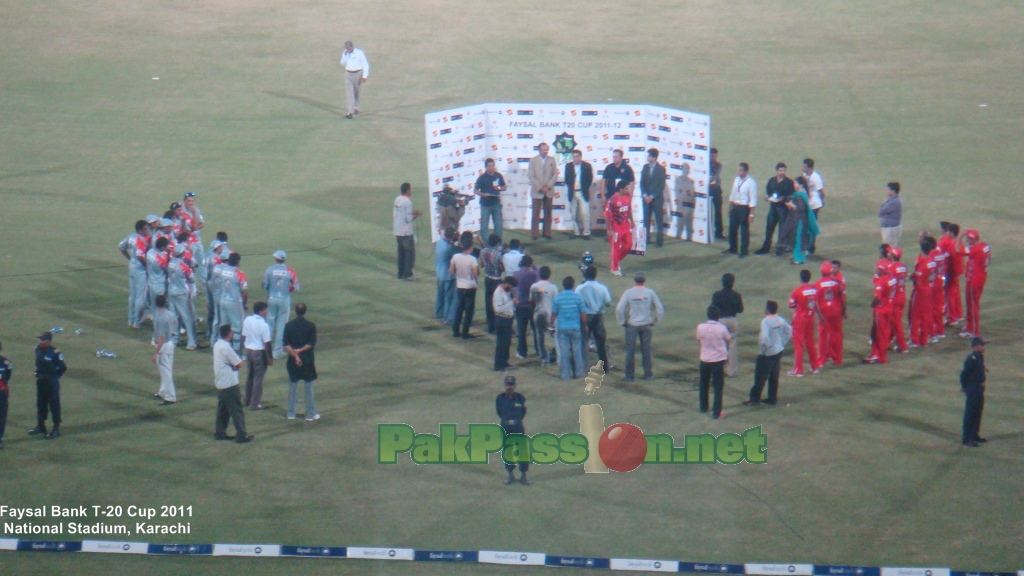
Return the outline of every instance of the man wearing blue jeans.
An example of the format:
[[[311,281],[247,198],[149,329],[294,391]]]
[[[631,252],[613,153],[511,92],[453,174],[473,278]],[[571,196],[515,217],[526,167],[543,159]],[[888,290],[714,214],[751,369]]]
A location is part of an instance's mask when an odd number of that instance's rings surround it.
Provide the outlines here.
[[[451,325],[454,319],[456,303],[455,277],[449,271],[451,259],[457,251],[455,245],[458,233],[454,230],[445,230],[445,236],[438,240],[435,246],[435,272],[437,279],[437,289],[435,301],[435,318],[439,318],[447,325]]]
[[[586,317],[583,311],[583,299],[574,291],[575,280],[570,276],[563,279],[563,291],[556,296],[552,304],[551,324],[555,328],[558,351],[558,358],[561,378],[566,380],[583,377],[587,372],[582,344],[583,336],[587,334]]]
[[[496,169],[494,159],[488,158],[485,162],[485,171],[477,180],[474,187],[474,191],[480,198],[480,214],[481,218],[480,231],[480,238],[489,239],[489,221],[493,221],[493,233],[501,238],[502,232],[502,209],[500,193],[507,189],[504,178]]]
[[[314,348],[316,344],[316,325],[305,318],[307,307],[303,302],[295,305],[296,318],[286,324],[283,337],[284,350],[289,356],[286,364],[289,380],[289,386],[287,410],[287,418],[292,421],[296,418],[297,398],[297,386],[300,379],[305,382],[305,418],[306,422],[312,422],[320,419],[320,414],[316,412],[313,387],[313,383],[317,378],[315,365]]]

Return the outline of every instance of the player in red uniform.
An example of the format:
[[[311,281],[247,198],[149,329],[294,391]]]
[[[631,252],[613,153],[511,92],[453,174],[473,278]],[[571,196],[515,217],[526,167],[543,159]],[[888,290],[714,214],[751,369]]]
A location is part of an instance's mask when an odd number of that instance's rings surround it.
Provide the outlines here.
[[[932,237],[935,247],[929,252],[929,256],[936,264],[936,276],[932,286],[931,302],[932,306],[932,324],[931,335],[933,340],[937,341],[945,336],[944,316],[945,312],[945,287],[948,264],[948,254],[938,246],[937,241]]]
[[[941,222],[943,233],[939,241],[939,246],[947,255],[947,261],[945,291],[945,302],[946,326],[956,326],[963,318],[963,309],[960,285],[960,277],[963,273],[963,256],[958,249],[957,242],[960,232],[960,227],[955,223]]]
[[[610,244],[610,267],[612,275],[621,276],[620,263],[629,252],[632,247],[632,231],[634,227],[632,203],[632,188],[630,182],[623,181],[618,184],[617,193],[608,199],[605,208],[605,216],[608,228],[608,236]]]
[[[872,336],[872,348],[871,355],[864,359],[864,363],[877,364],[887,363],[887,351],[892,338],[894,329],[893,314],[893,302],[898,292],[898,281],[890,272],[890,266],[883,263],[877,263],[874,282],[874,296],[871,304],[874,316],[874,328]]]
[[[821,266],[821,272],[822,276],[814,286],[817,290],[816,305],[820,314],[819,325],[819,358],[823,364],[831,360],[836,366],[842,366],[843,332],[843,319],[846,315],[845,304],[845,286],[832,277],[833,269],[831,262],[825,261]]]
[[[875,265],[875,271],[880,266],[884,267],[888,272],[893,263],[891,259],[891,248],[889,244],[881,244],[879,250],[879,259]]]
[[[980,337],[980,302],[987,278],[987,270],[990,264],[991,256],[991,247],[980,240],[980,234],[975,230],[968,230],[965,234],[966,241],[961,248],[961,252],[966,255],[966,326],[960,336],[967,338]]]
[[[934,309],[931,302],[932,286],[936,281],[936,264],[928,255],[934,247],[934,239],[926,237],[920,244],[921,252],[918,256],[913,277],[914,287],[911,300],[910,318],[911,330],[911,340],[910,347],[922,347],[927,346],[932,335],[932,313]]]
[[[909,273],[908,267],[900,261],[902,256],[902,250],[898,248],[891,248],[889,252],[892,263],[889,269],[891,274],[897,279],[897,293],[892,303],[894,336],[896,341],[895,350],[905,354],[909,352],[904,330],[903,317],[907,302],[906,289]]]
[[[806,348],[812,372],[817,374],[820,370],[821,364],[815,342],[815,318],[818,313],[817,308],[817,289],[809,283],[811,279],[811,274],[809,270],[801,270],[800,277],[802,284],[791,293],[788,305],[794,311],[792,324],[793,332],[794,356],[794,368],[786,374],[790,376],[800,377],[804,376],[803,363],[803,353]]]

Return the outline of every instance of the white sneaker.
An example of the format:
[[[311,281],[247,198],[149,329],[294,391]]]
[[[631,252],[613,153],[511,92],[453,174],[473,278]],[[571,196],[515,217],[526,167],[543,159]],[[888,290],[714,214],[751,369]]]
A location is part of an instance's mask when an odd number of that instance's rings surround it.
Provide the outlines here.
[[[318,413],[310,417],[305,418],[305,421],[310,422],[315,421],[321,419],[321,415]]]
[[[295,420],[296,418],[296,416],[287,416],[287,419],[290,420]]]
[[[621,270],[611,270],[611,272],[610,273],[615,276],[619,276],[619,277],[623,276],[623,272],[622,274]]]

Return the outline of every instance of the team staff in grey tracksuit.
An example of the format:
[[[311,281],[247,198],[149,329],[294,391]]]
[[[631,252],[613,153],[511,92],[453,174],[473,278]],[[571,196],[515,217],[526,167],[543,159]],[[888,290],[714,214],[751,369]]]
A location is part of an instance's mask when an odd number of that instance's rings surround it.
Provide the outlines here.
[[[120,242],[119,247],[122,254],[128,259],[129,279],[128,325],[134,328],[138,328],[142,321],[146,312],[147,296],[146,254],[149,247],[148,223],[144,220],[138,220],[135,225],[135,232],[131,233]]]
[[[268,295],[268,304],[269,310],[267,319],[273,341],[273,358],[280,358],[284,356],[283,343],[284,330],[289,318],[290,306],[290,294],[300,288],[297,276],[294,270],[285,265],[286,254],[282,249],[273,253],[275,263],[266,269],[262,284]]]
[[[229,257],[226,265],[220,268],[219,275],[221,282],[220,287],[219,310],[219,324],[231,325],[233,333],[233,346],[236,351],[241,351],[241,331],[244,312],[247,306],[248,284],[246,276],[238,267],[241,257],[238,253],[232,253]]]
[[[190,300],[191,288],[194,284],[194,274],[190,266],[183,259],[186,247],[182,244],[177,244],[174,250],[174,255],[167,266],[167,300],[170,309],[176,317],[178,325],[185,328],[187,336],[187,350],[191,351],[196,349],[196,329],[192,306]]]

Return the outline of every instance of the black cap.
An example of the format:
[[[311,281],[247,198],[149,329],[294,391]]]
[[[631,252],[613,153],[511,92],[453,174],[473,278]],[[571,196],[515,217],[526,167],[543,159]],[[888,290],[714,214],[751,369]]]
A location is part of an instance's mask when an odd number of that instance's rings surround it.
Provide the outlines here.
[[[984,346],[988,344],[988,342],[982,338],[980,337],[974,337],[971,342],[972,346]]]
[[[515,376],[509,375],[505,377],[504,382],[506,385],[510,384],[514,385],[516,384],[516,380]]]
[[[51,341],[53,340],[53,336],[51,332],[50,331],[46,331],[38,336],[37,339],[43,341]]]
[[[181,203],[175,201],[170,204],[170,210],[175,210],[182,207]]]

